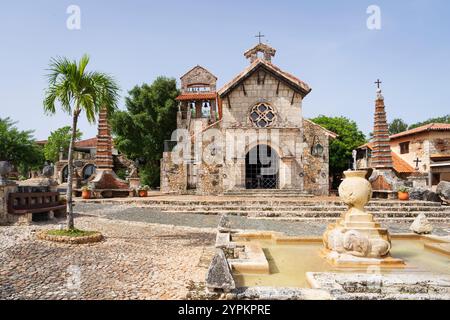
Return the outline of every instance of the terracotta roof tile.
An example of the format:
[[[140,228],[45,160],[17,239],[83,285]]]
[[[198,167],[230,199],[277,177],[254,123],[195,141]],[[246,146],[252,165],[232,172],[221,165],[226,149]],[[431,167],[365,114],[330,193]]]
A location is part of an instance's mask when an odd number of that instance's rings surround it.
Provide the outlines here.
[[[433,123],[425,125],[409,130],[390,136],[391,139],[394,139],[410,135],[431,131],[450,131],[450,124],[440,123]]]
[[[80,148],[95,148],[97,144],[97,139],[96,137],[88,139],[75,142],[75,147]]]
[[[216,99],[217,95],[214,91],[213,93],[187,93],[179,95],[179,96],[175,99],[179,101],[190,100],[204,100],[208,99],[209,100]]]

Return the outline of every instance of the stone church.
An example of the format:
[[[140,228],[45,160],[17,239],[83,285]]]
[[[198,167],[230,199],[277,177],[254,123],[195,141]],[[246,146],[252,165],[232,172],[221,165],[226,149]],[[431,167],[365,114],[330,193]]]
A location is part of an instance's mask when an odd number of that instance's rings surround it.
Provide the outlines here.
[[[329,191],[329,140],[336,138],[336,134],[302,117],[302,101],[311,92],[311,88],[303,81],[281,69],[271,62],[277,50],[261,42],[243,54],[249,61],[249,66],[220,89],[216,89],[217,77],[201,66],[196,66],[181,77],[181,94],[177,98],[179,105],[177,115],[177,132],[173,134],[171,140],[165,142],[165,150],[161,164],[161,189],[162,193],[209,195],[263,193],[295,194],[302,195],[327,195]]]

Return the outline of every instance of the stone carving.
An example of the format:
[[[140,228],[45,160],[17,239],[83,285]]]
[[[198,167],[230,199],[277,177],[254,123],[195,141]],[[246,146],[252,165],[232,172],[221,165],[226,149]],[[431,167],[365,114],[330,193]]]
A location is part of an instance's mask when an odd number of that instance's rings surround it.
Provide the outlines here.
[[[44,167],[42,171],[42,174],[44,177],[49,179],[53,177],[54,173],[54,166],[52,165],[48,165],[44,166]]]
[[[7,184],[9,175],[12,170],[12,168],[11,164],[7,161],[0,161],[0,185]]]
[[[368,237],[355,230],[349,230],[344,234],[343,239],[343,243],[344,249],[348,251],[351,255],[365,257],[369,255],[371,247],[371,244]]]
[[[324,244],[326,249],[330,250],[333,257],[339,257],[340,254],[344,254],[364,258],[382,258],[389,254],[391,247],[390,238],[387,229],[381,228],[379,224],[375,222],[372,215],[366,212],[364,208],[371,198],[372,192],[371,185],[369,181],[365,179],[367,171],[346,171],[344,180],[339,187],[339,194],[342,200],[349,208],[335,224],[330,224],[324,234],[323,238]]]
[[[222,250],[218,249],[209,267],[207,274],[206,281],[206,285],[208,289],[213,291],[218,290],[222,290],[228,292],[235,289],[235,283],[231,273],[231,271],[224,253]]]
[[[433,227],[426,217],[424,213],[420,213],[414,221],[410,227],[410,230],[417,234],[428,234],[432,232],[433,231]]]
[[[228,215],[224,214],[222,215],[221,215],[218,226],[218,231],[222,233],[229,232],[231,231],[231,223]]]

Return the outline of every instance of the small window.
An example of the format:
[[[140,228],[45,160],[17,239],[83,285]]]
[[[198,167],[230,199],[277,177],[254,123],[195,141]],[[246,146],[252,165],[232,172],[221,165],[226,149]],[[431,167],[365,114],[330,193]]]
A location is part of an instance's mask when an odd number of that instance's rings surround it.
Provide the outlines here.
[[[400,152],[401,154],[405,154],[409,153],[409,146],[410,142],[404,142],[399,144],[400,148]]]

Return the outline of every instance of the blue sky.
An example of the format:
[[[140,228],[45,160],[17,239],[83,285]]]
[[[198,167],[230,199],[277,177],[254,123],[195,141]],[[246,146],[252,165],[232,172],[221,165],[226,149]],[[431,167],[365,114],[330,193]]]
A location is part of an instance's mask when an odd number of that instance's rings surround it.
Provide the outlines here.
[[[254,35],[260,31],[267,37],[263,39],[278,50],[274,63],[308,83],[314,90],[304,99],[303,110],[305,117],[313,117],[320,114],[335,116],[343,115],[356,121],[365,134],[371,131],[374,110],[375,86],[373,82],[378,78],[382,79],[389,120],[399,116],[409,123],[450,113],[447,95],[450,85],[450,1],[444,0],[383,1],[379,0],[305,1],[205,1],[137,1],[110,1],[52,0],[28,1],[17,0],[0,2],[0,117],[12,117],[21,129],[33,129],[37,139],[45,139],[51,130],[70,124],[70,118],[61,112],[51,117],[43,114],[42,101],[46,84],[46,68],[51,57],[62,56],[77,59],[85,52],[91,56],[90,69],[106,72],[114,76],[122,88],[122,97],[135,85],[153,81],[159,74],[177,78],[197,63],[207,68],[219,78],[219,87],[227,82],[247,65],[243,52],[258,42]],[[367,16],[366,10],[369,5],[377,5],[381,8],[382,30],[369,30],[366,25]],[[74,4],[81,8],[81,30],[66,29],[67,7]],[[96,128],[82,119],[80,125],[85,139],[96,135]],[[124,108],[123,97],[119,107]]]

